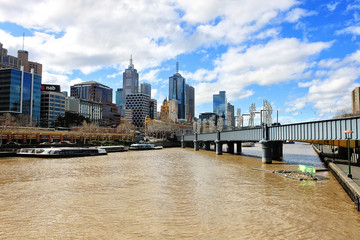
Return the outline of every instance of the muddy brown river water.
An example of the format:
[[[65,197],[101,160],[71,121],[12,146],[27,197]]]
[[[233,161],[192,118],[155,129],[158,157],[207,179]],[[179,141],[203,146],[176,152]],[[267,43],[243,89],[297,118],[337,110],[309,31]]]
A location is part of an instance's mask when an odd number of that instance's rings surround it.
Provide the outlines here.
[[[251,168],[260,168],[274,170],[295,170],[300,163],[319,167],[323,167],[310,145],[300,144],[293,144],[284,146],[284,161],[267,165],[261,164],[261,159],[254,157],[225,154],[218,156],[211,151],[175,148],[152,151],[133,151],[109,154],[105,156],[59,159],[15,158],[0,158],[0,239],[360,239],[360,214],[355,208],[353,203],[330,172],[318,172],[326,179],[318,181],[300,181],[263,171],[256,171]],[[258,147],[253,148],[243,148],[244,153],[255,156],[260,154]]]

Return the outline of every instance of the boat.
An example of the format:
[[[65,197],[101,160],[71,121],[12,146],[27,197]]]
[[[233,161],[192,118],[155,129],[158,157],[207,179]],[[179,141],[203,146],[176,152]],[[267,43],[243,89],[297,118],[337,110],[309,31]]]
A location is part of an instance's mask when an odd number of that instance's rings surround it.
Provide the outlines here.
[[[36,157],[55,158],[55,157],[59,158],[64,157],[72,157],[89,156],[106,155],[107,153],[105,149],[97,148],[82,148],[62,147],[48,147],[44,148],[22,148],[17,151],[17,155],[21,156]]]
[[[107,153],[114,152],[123,152],[129,150],[122,145],[117,145],[119,146],[101,146],[96,148],[101,149],[107,150],[106,151]]]
[[[137,144],[131,144],[129,148],[129,150],[158,150],[164,148],[161,146],[155,146],[155,144],[141,143]]]

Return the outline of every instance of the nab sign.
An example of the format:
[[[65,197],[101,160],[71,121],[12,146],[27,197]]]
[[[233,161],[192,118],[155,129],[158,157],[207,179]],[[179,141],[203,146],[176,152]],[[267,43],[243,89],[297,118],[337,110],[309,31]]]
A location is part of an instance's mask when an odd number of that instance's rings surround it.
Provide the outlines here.
[[[49,91],[60,92],[60,85],[52,85],[42,84],[41,87],[41,91]]]

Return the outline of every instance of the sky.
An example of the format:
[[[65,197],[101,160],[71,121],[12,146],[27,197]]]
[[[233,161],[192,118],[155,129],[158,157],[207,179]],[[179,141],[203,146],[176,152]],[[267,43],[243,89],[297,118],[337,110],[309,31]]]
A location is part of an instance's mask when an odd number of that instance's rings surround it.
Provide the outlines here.
[[[276,0],[272,1],[254,0],[109,0],[11,0],[0,0],[0,41],[10,54],[16,56],[18,50],[23,48],[29,52],[29,60],[44,64],[42,82],[46,84],[60,84],[62,91],[69,91],[70,86],[85,81],[97,81],[114,89],[114,103],[116,88],[122,88],[122,74],[129,64],[130,55],[138,72],[140,81],[152,84],[152,98],[157,99],[159,107],[168,95],[169,79],[176,71],[176,62],[178,58],[180,74],[186,78],[186,83],[195,88],[196,117],[203,112],[212,112],[213,94],[226,90],[227,100],[244,114],[248,113],[252,102],[260,110],[265,99],[272,104],[274,122],[290,123],[328,119],[345,110],[351,111],[351,91],[360,84],[360,0],[327,1],[311,0]]]

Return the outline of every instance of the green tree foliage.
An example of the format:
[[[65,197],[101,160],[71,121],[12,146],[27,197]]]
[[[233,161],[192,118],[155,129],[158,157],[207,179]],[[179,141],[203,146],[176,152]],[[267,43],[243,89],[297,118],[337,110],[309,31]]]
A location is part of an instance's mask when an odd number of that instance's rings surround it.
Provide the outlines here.
[[[90,121],[90,120],[81,115],[76,113],[67,112],[66,111],[64,116],[58,116],[58,117],[55,121],[55,127],[67,127],[78,126],[82,125],[85,120],[88,124]]]

